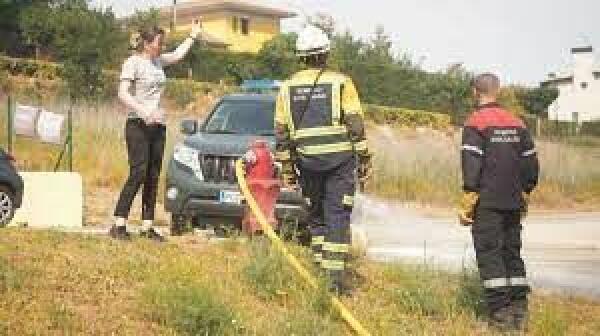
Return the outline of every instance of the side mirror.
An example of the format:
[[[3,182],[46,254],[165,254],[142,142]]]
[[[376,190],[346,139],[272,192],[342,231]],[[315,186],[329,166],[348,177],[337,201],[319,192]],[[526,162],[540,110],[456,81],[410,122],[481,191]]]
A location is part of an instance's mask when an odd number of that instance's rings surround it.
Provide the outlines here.
[[[181,122],[180,129],[181,133],[185,134],[186,135],[192,135],[197,133],[198,129],[198,122],[195,120],[184,120]]]

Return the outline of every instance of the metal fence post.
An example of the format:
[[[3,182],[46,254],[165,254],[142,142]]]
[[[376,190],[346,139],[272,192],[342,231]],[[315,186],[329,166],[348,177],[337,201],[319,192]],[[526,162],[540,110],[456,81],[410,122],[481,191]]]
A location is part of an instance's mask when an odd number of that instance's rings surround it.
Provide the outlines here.
[[[9,93],[7,100],[7,139],[8,145],[7,143],[8,151],[9,153],[13,153],[13,127],[14,129],[13,120],[13,100],[11,95]]]
[[[71,105],[68,112],[68,128],[67,132],[69,151],[69,172],[73,172],[73,131],[72,116],[73,104],[71,104]]]

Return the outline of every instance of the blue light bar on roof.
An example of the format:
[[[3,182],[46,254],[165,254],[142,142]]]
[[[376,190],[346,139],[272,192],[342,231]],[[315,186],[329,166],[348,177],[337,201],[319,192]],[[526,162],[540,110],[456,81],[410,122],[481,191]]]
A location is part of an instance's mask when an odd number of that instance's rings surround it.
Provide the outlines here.
[[[265,79],[258,80],[246,80],[242,82],[241,88],[245,91],[259,92],[264,91],[275,91],[279,89],[281,85],[280,81]]]

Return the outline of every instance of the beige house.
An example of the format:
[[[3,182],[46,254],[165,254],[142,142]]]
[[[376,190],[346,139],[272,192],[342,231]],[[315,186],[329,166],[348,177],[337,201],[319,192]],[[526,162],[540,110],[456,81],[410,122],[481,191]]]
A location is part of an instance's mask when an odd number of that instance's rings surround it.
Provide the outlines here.
[[[559,97],[548,107],[548,117],[550,120],[578,122],[600,121],[600,63],[594,54],[594,50],[591,46],[572,48],[573,63],[569,66],[559,72],[549,74],[547,79],[541,83],[544,86],[549,86],[559,88]]]
[[[281,19],[296,17],[296,14],[290,11],[265,5],[258,2],[246,0],[178,0],[175,5],[161,8],[161,15],[167,26],[174,23],[175,30],[187,30],[195,18],[201,20],[205,33],[204,39],[212,46],[223,47],[230,51],[257,53],[265,43],[281,32]]]

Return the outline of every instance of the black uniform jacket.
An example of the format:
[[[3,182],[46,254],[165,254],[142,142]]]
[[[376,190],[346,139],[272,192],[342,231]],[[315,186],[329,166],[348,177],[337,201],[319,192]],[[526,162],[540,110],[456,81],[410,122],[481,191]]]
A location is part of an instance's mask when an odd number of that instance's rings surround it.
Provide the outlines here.
[[[479,206],[502,210],[515,210],[523,206],[523,192],[530,193],[538,184],[539,168],[537,154],[532,137],[522,121],[504,109],[499,105],[494,103],[482,106],[471,115],[464,126],[461,153],[463,184],[464,190],[478,192],[480,196]]]

